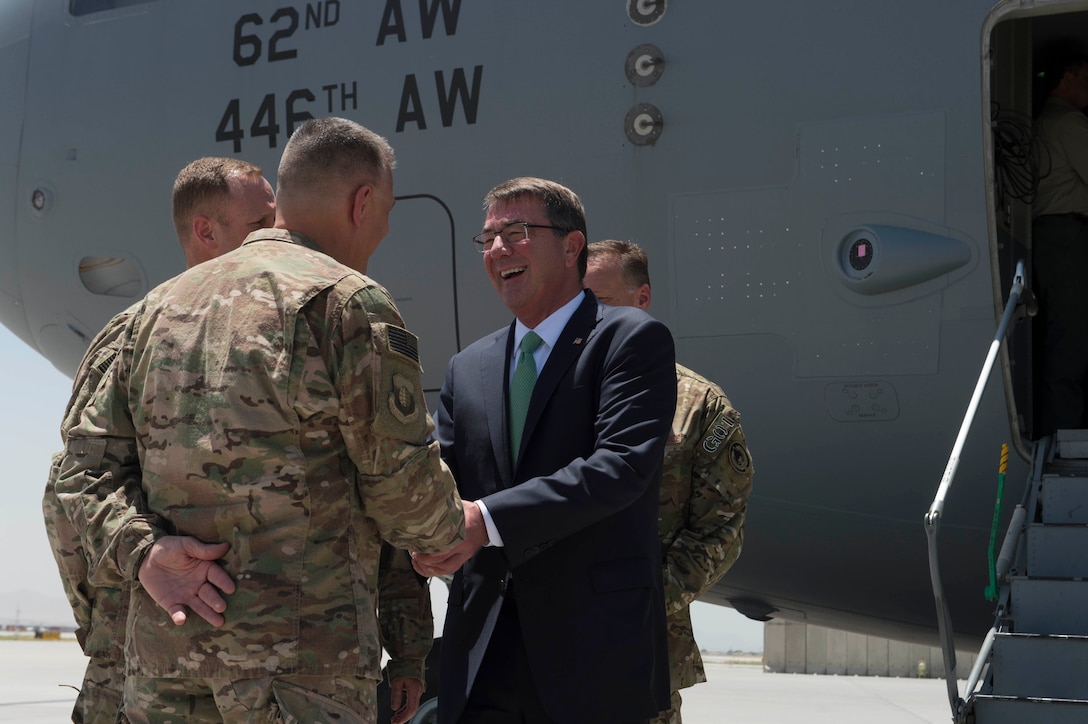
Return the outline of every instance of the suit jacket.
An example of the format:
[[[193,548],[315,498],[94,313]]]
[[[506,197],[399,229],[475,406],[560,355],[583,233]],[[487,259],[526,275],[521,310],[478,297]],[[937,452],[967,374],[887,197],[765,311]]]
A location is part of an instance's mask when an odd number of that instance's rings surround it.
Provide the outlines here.
[[[508,450],[507,397],[514,324],[478,341],[451,359],[442,391],[436,431],[445,461],[452,469],[464,500],[484,500],[505,546],[483,548],[454,576],[444,628],[440,684],[441,722],[454,722],[461,714],[505,594],[515,596],[527,658],[542,701],[553,719],[565,723],[648,719],[669,706],[669,681],[660,551],[656,528],[662,457],[676,401],[673,340],[667,328],[639,309],[602,305],[588,290],[539,374],[527,414],[520,457],[515,468]]]

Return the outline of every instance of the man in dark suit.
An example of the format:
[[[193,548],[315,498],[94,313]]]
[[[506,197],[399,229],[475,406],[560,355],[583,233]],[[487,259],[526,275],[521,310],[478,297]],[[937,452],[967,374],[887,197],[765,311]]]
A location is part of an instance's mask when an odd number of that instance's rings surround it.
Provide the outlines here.
[[[436,424],[443,457],[453,471],[465,503],[467,541],[450,553],[415,556],[416,569],[426,576],[455,572],[444,629],[439,690],[440,722],[573,724],[606,721],[612,724],[645,721],[669,706],[669,683],[660,553],[656,532],[661,463],[676,399],[673,341],[668,329],[638,308],[602,306],[581,284],[587,261],[585,213],[576,194],[555,182],[523,177],[500,184],[485,197],[486,222],[477,238],[489,278],[516,319],[511,325],[474,343],[450,360]]]

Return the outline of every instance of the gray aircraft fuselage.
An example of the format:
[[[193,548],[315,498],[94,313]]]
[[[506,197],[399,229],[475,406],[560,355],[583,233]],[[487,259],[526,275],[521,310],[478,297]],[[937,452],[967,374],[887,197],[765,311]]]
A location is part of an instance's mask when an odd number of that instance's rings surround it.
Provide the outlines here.
[[[936,629],[923,526],[1001,312],[1016,260],[1027,256],[1026,208],[995,195],[990,102],[1023,108],[1033,46],[1084,25],[1082,3],[993,4],[993,0],[688,2],[657,0],[275,0],[6,0],[0,17],[0,321],[69,375],[103,322],[185,266],[170,221],[170,188],[177,171],[199,155],[235,155],[263,166],[273,184],[280,152],[293,127],[308,117],[339,114],[387,136],[398,154],[391,232],[369,264],[370,274],[388,288],[421,344],[425,384],[433,399],[452,353],[510,321],[470,240],[482,224],[481,196],[500,181],[525,174],[555,179],[575,190],[586,205],[590,239],[633,239],[649,252],[656,314],[674,331],[679,361],[720,383],[741,413],[757,469],[742,557],[704,599],[743,610],[898,638],[934,642]],[[942,568],[957,632],[970,641],[983,635],[994,609],[983,597],[1000,445],[1014,446],[1002,518],[1020,497],[1030,425],[1030,357],[1016,354],[1001,355],[963,452],[942,525]]]

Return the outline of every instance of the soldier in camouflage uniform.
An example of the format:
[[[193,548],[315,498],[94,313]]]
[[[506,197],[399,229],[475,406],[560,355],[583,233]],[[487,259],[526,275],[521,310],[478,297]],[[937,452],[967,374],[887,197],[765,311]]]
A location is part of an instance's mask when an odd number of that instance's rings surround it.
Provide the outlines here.
[[[677,363],[677,404],[664,461],[660,495],[659,533],[662,543],[671,676],[671,709],[660,714],[653,724],[681,724],[679,690],[707,680],[692,628],[688,606],[719,580],[739,556],[743,540],[743,527],[754,467],[740,423],[740,416],[719,386]],[[651,298],[647,257],[640,247],[630,242],[608,240],[589,244],[589,265],[583,282],[603,303],[648,308]]]
[[[328,118],[308,121],[292,135],[280,164],[277,227],[252,233],[241,248],[159,286],[137,307],[125,328],[120,353],[69,435],[56,493],[89,552],[91,584],[139,581],[132,589],[126,647],[125,713],[132,721],[373,720],[380,651],[376,604],[381,541],[425,553],[445,551],[464,538],[463,511],[451,476],[427,436],[432,427],[423,398],[415,337],[406,330],[388,292],[364,275],[368,260],[388,228],[394,158],[386,141],[349,120]]]
[[[129,592],[127,584],[94,588],[87,580],[87,565],[78,534],[64,515],[54,490],[62,452],[55,455],[43,499],[45,525],[61,575],[62,583],[78,625],[76,635],[90,661],[72,714],[73,722],[114,722],[121,707],[124,678],[123,651]],[[188,268],[239,247],[249,232],[275,224],[274,193],[259,167],[237,159],[205,157],[188,164],[175,179],[172,202],[174,223]],[[382,641],[391,658],[387,666],[396,710],[403,700],[405,721],[416,711],[423,690],[424,662],[433,642],[433,624],[429,589],[412,568],[405,551],[394,557],[391,545],[383,554],[379,591]],[[81,412],[120,348],[120,335],[134,308],[118,313],[92,342],[74,378],[73,391],[61,427],[62,441],[80,418]]]
[[[76,635],[89,662],[71,718],[76,723],[114,723],[121,706],[124,677],[123,650],[130,584],[93,587],[87,580],[87,560],[78,534],[63,513],[54,489],[62,453],[56,454],[42,500],[46,531],[61,575],[62,586],[70,602],[78,626]],[[178,175],[173,189],[174,224],[189,268],[238,247],[250,232],[275,223],[274,192],[259,167],[237,159],[203,158],[188,164]],[[66,440],[69,429],[78,423],[83,409],[120,349],[121,334],[135,306],[116,315],[91,343],[74,377],[73,388],[61,425],[61,440]]]
[[[429,580],[414,571],[409,554],[386,543],[382,548],[379,570],[378,593],[378,614],[381,644],[390,656],[386,669],[390,687],[392,717],[391,724],[403,724],[411,719],[418,710],[421,698],[425,690],[426,659],[434,643],[434,631]]]

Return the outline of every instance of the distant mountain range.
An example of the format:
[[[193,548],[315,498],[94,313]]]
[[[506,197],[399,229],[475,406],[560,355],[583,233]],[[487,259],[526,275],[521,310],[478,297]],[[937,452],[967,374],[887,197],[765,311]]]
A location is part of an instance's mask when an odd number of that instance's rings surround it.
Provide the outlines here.
[[[20,625],[74,628],[76,624],[70,606],[64,598],[52,597],[28,590],[21,590],[12,592],[0,592],[0,627],[11,625]]]

